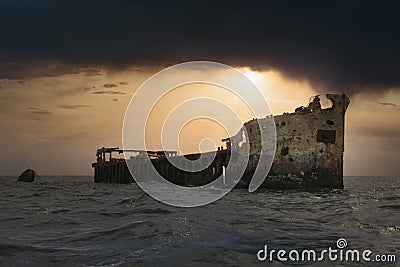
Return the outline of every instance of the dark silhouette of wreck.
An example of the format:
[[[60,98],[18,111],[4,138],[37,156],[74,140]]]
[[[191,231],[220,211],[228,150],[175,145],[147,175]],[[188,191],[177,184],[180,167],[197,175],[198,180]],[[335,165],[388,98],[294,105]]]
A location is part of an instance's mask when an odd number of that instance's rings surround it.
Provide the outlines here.
[[[332,105],[325,108],[321,107],[321,96],[314,96],[306,107],[299,107],[292,113],[285,113],[274,117],[276,133],[276,147],[275,154],[270,155],[272,166],[260,188],[286,189],[291,188],[326,188],[343,189],[343,162],[345,113],[350,102],[348,97],[344,94],[326,94],[326,99]],[[226,142],[226,148],[220,147],[214,153],[192,154],[180,156],[174,151],[159,151],[123,150],[116,148],[101,148],[97,150],[97,162],[93,163],[94,173],[94,182],[99,183],[133,183],[137,179],[147,179],[153,167],[167,180],[175,184],[183,186],[200,186],[212,182],[221,175],[235,176],[235,164],[240,165],[240,142],[236,141],[241,139],[242,129],[236,134],[238,135],[221,140]],[[250,120],[243,125],[248,135],[246,144],[249,149],[248,162],[242,177],[233,177],[237,188],[247,188],[259,162],[262,149],[262,143],[259,125],[269,117]],[[167,155],[178,159],[188,159],[194,162],[201,157],[207,159],[208,155],[213,157],[208,167],[196,172],[185,171],[176,167],[168,161]],[[113,158],[112,153],[121,153],[131,152],[137,154],[126,161],[124,158]],[[227,165],[231,160],[233,164],[233,171],[225,173]],[[144,157],[149,157],[153,166],[149,166],[148,160],[144,160]],[[126,165],[130,166],[134,179]],[[238,152],[232,153],[234,146]]]
[[[37,177],[38,177],[37,173],[33,170],[32,169],[28,169],[24,171],[23,171],[20,176],[19,175],[18,181],[29,182],[34,182]]]

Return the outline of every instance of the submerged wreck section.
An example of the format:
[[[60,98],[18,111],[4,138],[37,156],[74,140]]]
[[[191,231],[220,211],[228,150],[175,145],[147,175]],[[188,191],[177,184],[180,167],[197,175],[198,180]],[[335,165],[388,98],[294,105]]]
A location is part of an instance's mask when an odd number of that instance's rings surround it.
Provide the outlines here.
[[[34,182],[38,177],[37,173],[33,170],[32,169],[28,169],[24,171],[20,174],[20,175],[17,181],[28,182]]]
[[[97,150],[96,156],[97,158],[97,162],[92,164],[92,166],[94,169],[94,183],[115,183],[122,184],[133,183],[134,181],[133,177],[131,176],[128,168],[124,159],[122,158],[113,158],[112,155],[113,152],[119,152],[117,148],[106,148],[104,147]],[[108,161],[106,157],[108,153]]]
[[[200,158],[200,154],[191,154],[178,157],[176,151],[155,151],[133,150],[122,150],[118,148],[103,148],[97,150],[97,162],[92,164],[94,171],[94,181],[97,183],[118,183],[125,184],[135,182],[127,166],[127,163],[124,158],[115,158],[111,155],[114,153],[121,154],[125,152],[138,154],[128,159],[128,164],[133,165],[133,175],[137,178],[147,178],[152,174],[153,166],[156,171],[172,183],[183,186],[200,186],[213,181],[223,173],[224,167],[229,163],[229,152],[225,149],[219,149],[216,154],[212,153],[204,153],[202,159],[204,163],[209,163],[207,168],[201,170],[195,173],[178,168],[169,162],[166,156],[167,152],[177,160],[185,160],[194,161]],[[146,156],[151,159],[152,166],[149,165]]]
[[[284,189],[289,188],[343,188],[343,161],[345,113],[350,102],[348,97],[344,94],[329,94],[313,97],[307,106],[296,108],[295,112],[274,116],[276,132],[276,151],[272,166],[260,188]],[[166,179],[175,184],[183,186],[199,186],[210,183],[221,175],[225,176],[226,168],[230,162],[235,166],[241,164],[238,155],[230,152],[240,150],[237,140],[241,140],[243,130],[240,130],[237,135],[223,139],[226,143],[226,148],[220,147],[216,152],[178,156],[176,151],[161,151],[121,150],[117,148],[102,148],[97,150],[97,162],[92,164],[95,182],[116,183],[132,183],[136,180],[151,176],[153,167]],[[262,138],[259,127],[261,121],[269,118],[252,119],[243,125],[247,133],[247,145],[250,150],[248,161],[244,174],[239,177],[228,177],[235,176],[234,172],[226,173],[228,180],[238,182],[235,188],[248,188],[259,161],[262,149]],[[197,172],[191,172],[178,168],[169,161],[172,157],[176,161],[183,161],[189,169],[195,169],[197,165],[204,163],[207,167]],[[122,154],[127,152],[134,153],[126,162],[124,158],[113,158],[112,153]],[[326,101],[331,102],[329,107],[321,107],[321,98],[326,96]],[[127,164],[131,167],[134,179],[128,169]],[[149,157],[152,165],[151,167],[145,157]],[[108,153],[108,160],[105,158]]]

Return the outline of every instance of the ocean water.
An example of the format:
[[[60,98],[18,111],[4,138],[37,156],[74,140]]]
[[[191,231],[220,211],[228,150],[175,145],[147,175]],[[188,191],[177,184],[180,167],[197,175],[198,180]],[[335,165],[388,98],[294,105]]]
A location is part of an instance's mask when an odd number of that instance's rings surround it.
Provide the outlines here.
[[[356,266],[400,266],[400,177],[345,177],[345,190],[295,191],[282,191],[260,190],[251,194],[244,190],[234,190],[217,202],[198,208],[175,208],[155,201],[134,184],[128,185],[94,184],[92,177],[42,177],[35,183],[16,182],[16,177],[0,177],[0,265],[5,266],[251,266],[255,265],[266,266],[302,265],[321,266],[327,265]],[[336,248],[336,241],[340,238],[346,238],[347,248],[372,251],[374,255],[396,255],[396,262],[387,263],[367,262],[282,262],[277,260],[260,262],[256,253],[266,245],[271,249],[297,250],[310,249],[320,251],[329,247]]]

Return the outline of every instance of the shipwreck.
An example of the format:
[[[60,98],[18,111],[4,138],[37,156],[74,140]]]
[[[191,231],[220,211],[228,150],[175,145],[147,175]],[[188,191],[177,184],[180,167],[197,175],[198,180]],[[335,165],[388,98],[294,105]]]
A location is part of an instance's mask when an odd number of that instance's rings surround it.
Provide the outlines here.
[[[285,113],[274,117],[276,133],[276,148],[274,152],[272,166],[260,187],[268,189],[315,188],[343,189],[343,163],[345,116],[350,100],[345,94],[327,94],[314,96],[306,107],[297,107],[293,113]],[[231,153],[233,146],[239,145],[236,141],[242,134],[240,130],[237,135],[223,139],[227,145],[208,155],[213,157],[208,166],[200,171],[192,172],[180,169],[169,162],[168,157],[187,159],[194,162],[202,156],[207,158],[208,153],[198,153],[186,155],[178,155],[176,151],[163,151],[123,150],[116,147],[98,149],[96,155],[97,161],[91,165],[94,169],[94,183],[133,183],[138,179],[148,176],[153,168],[168,181],[181,186],[200,186],[209,183],[224,174],[229,162],[237,160],[237,154]],[[249,150],[247,165],[243,174],[235,178],[236,188],[247,188],[251,180],[259,160],[262,143],[259,126],[259,121],[267,118],[258,118],[247,122],[242,126],[247,130]],[[132,151],[135,155],[126,160],[120,157],[112,157],[116,154],[120,154]],[[327,107],[321,106],[321,97],[325,98],[331,105]],[[144,157],[150,158],[152,167],[144,161]],[[235,175],[233,172],[226,175]]]

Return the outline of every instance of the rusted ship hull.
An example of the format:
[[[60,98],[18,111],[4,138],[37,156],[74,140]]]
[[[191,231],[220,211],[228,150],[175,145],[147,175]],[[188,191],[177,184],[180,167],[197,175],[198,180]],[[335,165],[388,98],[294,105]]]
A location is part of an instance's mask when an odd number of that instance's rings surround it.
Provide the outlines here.
[[[343,188],[343,162],[345,113],[350,102],[347,96],[343,94],[329,94],[325,96],[332,102],[332,106],[328,108],[321,108],[320,99],[317,95],[306,107],[298,107],[294,113],[285,113],[274,117],[276,132],[276,151],[271,169],[260,188],[284,189],[299,188],[332,188],[339,189]],[[223,140],[227,141],[227,148],[216,151],[215,157],[207,168],[195,173],[180,170],[171,164],[162,152],[152,152],[156,157],[151,160],[152,164],[160,174],[172,183],[183,186],[200,186],[213,181],[220,176],[231,161],[235,161],[237,157],[233,152],[232,146],[237,145],[231,141],[236,139],[232,137]],[[98,150],[97,162],[92,164],[95,171],[94,178],[95,182],[118,183],[131,183],[138,179],[148,176],[152,167],[139,157],[133,158],[128,162],[135,178],[130,174],[125,159],[112,159],[111,152],[124,152],[115,148],[103,148]],[[246,169],[237,184],[235,188],[248,188],[259,160],[262,140],[258,126],[259,119],[249,121],[243,125],[247,129],[250,152]],[[181,156],[192,160],[198,159],[201,154],[193,154]],[[109,161],[105,157],[106,152],[110,154]],[[235,173],[230,173],[226,175],[235,175]]]
[[[343,94],[329,94],[325,96],[331,102],[332,106],[325,109],[321,108],[319,98],[315,98],[306,108],[300,107],[293,113],[287,113],[274,117],[276,128],[276,151],[272,167],[267,177],[261,187],[264,188],[332,188],[339,189],[343,188],[343,165],[344,141],[345,113],[350,102],[348,97]],[[239,187],[246,187],[251,179],[252,172],[256,164],[256,159],[250,160],[250,165],[240,183]],[[256,134],[250,137],[250,142],[255,146],[254,150],[257,150],[256,146],[260,143]],[[249,121],[245,126],[249,129],[256,126],[256,121]],[[253,151],[250,156],[257,158],[257,151]]]

